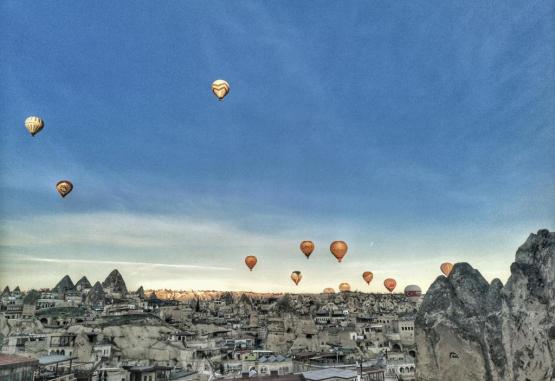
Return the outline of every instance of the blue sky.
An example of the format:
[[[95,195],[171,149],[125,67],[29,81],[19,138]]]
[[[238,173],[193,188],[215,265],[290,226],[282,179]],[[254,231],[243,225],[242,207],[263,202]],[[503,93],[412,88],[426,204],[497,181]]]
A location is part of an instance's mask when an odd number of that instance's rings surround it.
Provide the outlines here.
[[[439,273],[439,263],[468,261],[489,278],[507,279],[516,248],[538,228],[554,229],[555,215],[555,69],[553,1],[470,1],[458,4],[440,1],[362,2],[236,1],[144,2],[49,2],[3,1],[0,6],[0,135],[0,286],[49,287],[67,273],[74,278],[102,279],[117,266],[131,287],[169,287],[183,289],[235,289],[314,292],[347,281],[360,290],[381,291],[384,277],[396,277],[400,288],[415,283],[426,289]],[[337,265],[328,250],[330,241],[345,239],[351,246],[344,263]],[[27,115],[41,115],[47,126],[33,139],[22,125]],[[231,85],[230,95],[221,103],[211,94],[210,84],[221,77]],[[66,177],[75,183],[75,191],[64,200],[55,193],[55,182]],[[318,249],[307,262],[297,248],[303,239],[314,240]],[[242,260],[251,253],[259,257],[259,266],[248,274]],[[292,270],[302,270],[305,277],[298,288],[287,279]],[[375,272],[375,281],[367,288],[359,274],[366,269]]]

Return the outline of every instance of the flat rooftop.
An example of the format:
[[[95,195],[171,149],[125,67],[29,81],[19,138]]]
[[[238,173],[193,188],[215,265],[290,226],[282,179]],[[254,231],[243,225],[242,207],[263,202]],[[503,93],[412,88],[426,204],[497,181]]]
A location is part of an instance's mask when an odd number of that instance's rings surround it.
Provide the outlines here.
[[[0,368],[10,368],[28,365],[34,365],[38,364],[38,360],[29,357],[14,355],[0,354]]]
[[[352,379],[357,376],[357,372],[351,370],[335,368],[327,368],[323,369],[315,370],[312,371],[302,372],[302,374],[306,380],[313,380],[317,381],[330,379],[335,378],[348,379]]]

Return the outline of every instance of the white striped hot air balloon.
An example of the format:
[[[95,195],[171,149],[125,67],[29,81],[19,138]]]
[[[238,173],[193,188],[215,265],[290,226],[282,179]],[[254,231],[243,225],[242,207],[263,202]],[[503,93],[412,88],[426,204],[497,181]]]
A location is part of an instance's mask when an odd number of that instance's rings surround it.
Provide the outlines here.
[[[417,303],[421,296],[421,289],[419,286],[415,285],[409,285],[405,287],[404,292],[405,296],[412,302]]]
[[[212,91],[217,98],[221,101],[225,97],[226,97],[230,90],[230,88],[229,83],[224,80],[218,79],[212,83]]]
[[[44,122],[40,117],[34,116],[29,116],[25,121],[25,126],[26,128],[32,136],[34,136],[44,128]]]

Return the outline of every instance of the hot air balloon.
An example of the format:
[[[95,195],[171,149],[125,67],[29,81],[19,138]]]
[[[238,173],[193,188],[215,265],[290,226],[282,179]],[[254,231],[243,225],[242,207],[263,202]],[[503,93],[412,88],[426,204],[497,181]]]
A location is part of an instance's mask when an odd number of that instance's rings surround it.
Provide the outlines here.
[[[351,291],[351,287],[349,283],[344,282],[340,284],[339,287],[340,292],[349,292]]]
[[[293,271],[291,274],[291,278],[293,282],[297,285],[298,285],[302,278],[302,275],[300,271]]]
[[[452,271],[453,265],[452,263],[446,262],[444,263],[442,263],[440,267],[441,270],[445,276],[449,276],[450,272]]]
[[[56,185],[56,189],[58,192],[62,197],[63,198],[67,196],[72,190],[73,189],[73,185],[70,181],[66,180],[60,180]]]
[[[25,119],[25,126],[26,128],[32,136],[34,136],[40,131],[44,128],[44,121],[39,117],[33,116],[31,116]]]
[[[363,278],[365,282],[369,285],[373,278],[373,273],[369,271],[365,271],[362,275]]]
[[[384,285],[386,289],[390,292],[391,292],[395,289],[396,285],[396,281],[395,280],[391,278],[388,278],[384,280]]]
[[[307,259],[309,259],[310,256],[314,250],[315,246],[313,242],[311,241],[302,241],[300,245],[300,249]]]
[[[331,253],[337,258],[338,262],[341,262],[343,258],[346,254],[348,249],[347,243],[343,241],[335,241],[331,243],[330,248]]]
[[[245,263],[250,270],[251,272],[253,268],[254,268],[257,263],[257,259],[256,257],[251,255],[252,256],[249,256],[245,257]]]
[[[230,89],[229,83],[224,80],[219,79],[219,80],[214,81],[212,84],[212,91],[220,101],[229,93]]]
[[[324,294],[335,294],[335,290],[332,288],[325,288],[323,291]]]
[[[421,289],[419,286],[415,285],[409,285],[405,287],[404,292],[405,295],[410,301],[415,303],[420,299],[421,295]]]

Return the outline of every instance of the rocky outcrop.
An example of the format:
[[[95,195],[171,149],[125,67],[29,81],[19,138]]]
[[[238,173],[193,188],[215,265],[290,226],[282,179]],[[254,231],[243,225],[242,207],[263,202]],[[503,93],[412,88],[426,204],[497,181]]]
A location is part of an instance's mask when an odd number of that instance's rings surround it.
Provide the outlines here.
[[[90,291],[89,292],[86,297],[85,303],[89,305],[100,305],[104,304],[106,297],[105,291],[104,291],[103,287],[100,282],[97,281]]]
[[[92,287],[91,283],[89,281],[86,276],[84,276],[75,284],[75,288],[79,291],[82,291],[86,289],[91,289]]]
[[[33,289],[26,293],[26,294],[23,299],[23,303],[24,305],[28,305],[35,306],[36,303],[41,296],[41,293],[36,290]]]
[[[108,276],[102,284],[103,288],[110,293],[118,293],[122,296],[126,295],[128,291],[124,280],[122,276],[117,269],[114,269]]]
[[[53,289],[53,291],[60,293],[65,293],[65,292],[74,290],[75,287],[69,275],[65,275],[58,283]]]
[[[145,298],[145,294],[143,286],[140,286],[136,292],[137,296],[141,299],[144,299]]]
[[[6,286],[3,291],[1,295],[2,296],[9,296],[10,294],[10,290],[9,286]]]
[[[430,287],[419,310],[415,325],[415,337],[418,349],[417,362],[417,380],[429,381],[470,380],[483,381],[550,380],[554,377],[555,355],[554,327],[555,323],[555,234],[542,229],[536,234],[531,234],[526,242],[517,251],[516,260],[511,267],[511,275],[505,286],[496,278],[489,285],[479,272],[466,263],[457,263],[447,278],[443,276],[438,277]]]

